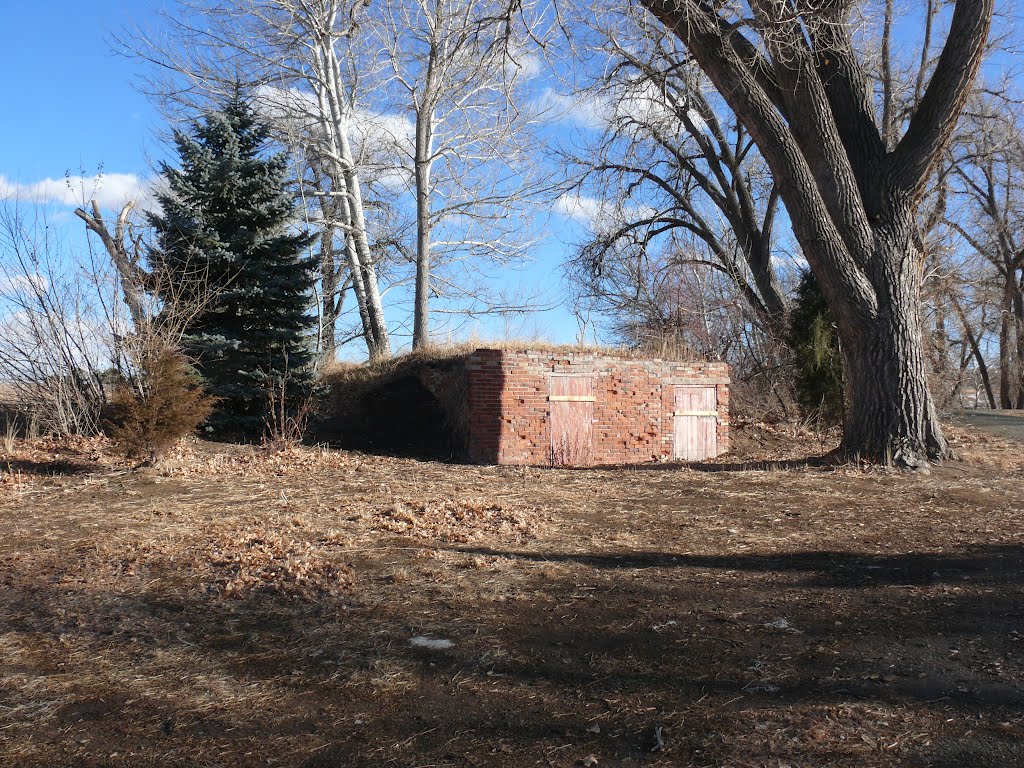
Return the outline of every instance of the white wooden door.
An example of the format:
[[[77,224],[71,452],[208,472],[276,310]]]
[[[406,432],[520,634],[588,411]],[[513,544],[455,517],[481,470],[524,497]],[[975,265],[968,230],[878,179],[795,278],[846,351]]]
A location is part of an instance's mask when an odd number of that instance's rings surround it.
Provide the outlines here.
[[[697,461],[718,456],[717,435],[717,410],[716,389],[712,386],[681,386],[675,386],[674,439],[673,457],[687,461]]]

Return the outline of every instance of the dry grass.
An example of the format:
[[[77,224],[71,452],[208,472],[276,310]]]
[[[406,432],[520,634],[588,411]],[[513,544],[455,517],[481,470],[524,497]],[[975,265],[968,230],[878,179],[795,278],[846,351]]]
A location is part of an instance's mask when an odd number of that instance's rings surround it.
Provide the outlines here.
[[[465,357],[479,349],[558,354],[588,354],[625,359],[648,359],[652,355],[644,350],[615,346],[603,346],[572,344],[556,344],[538,340],[506,339],[502,340],[478,340],[465,342],[433,345],[425,349],[394,356],[385,360],[369,364],[335,363],[325,369],[326,378],[338,372],[347,373],[355,369],[368,369],[378,371],[382,373],[409,365],[436,364]],[[665,359],[686,362],[696,359],[688,350],[675,355],[667,346]]]
[[[576,470],[458,466],[298,448],[277,452],[189,443],[156,468],[137,470],[107,457],[98,441],[65,446],[35,441],[1,460],[22,467],[22,481],[0,484],[0,766],[76,766],[574,766],[593,755],[601,766],[953,766],[1022,764],[1024,546],[1021,525],[1024,461],[1012,443],[956,430],[957,447],[968,460],[923,476],[848,467],[817,469],[796,461],[829,446],[825,437],[749,424],[738,431],[736,463],[717,466]],[[449,650],[412,647],[413,637],[451,640]],[[776,462],[770,472],[740,469],[766,457]]]
[[[478,349],[497,349],[513,352],[532,352],[558,354],[587,354],[624,359],[645,359],[651,356],[644,351],[621,347],[606,347],[587,345],[561,345],[529,340],[489,340],[483,341],[433,345],[426,349],[395,356],[378,362],[364,364],[336,363],[329,366],[322,372],[322,380],[325,385],[332,388],[341,385],[360,392],[367,386],[377,386],[407,375],[425,366],[442,366],[455,363]],[[695,359],[690,353],[675,355],[669,353],[665,359],[689,362]]]

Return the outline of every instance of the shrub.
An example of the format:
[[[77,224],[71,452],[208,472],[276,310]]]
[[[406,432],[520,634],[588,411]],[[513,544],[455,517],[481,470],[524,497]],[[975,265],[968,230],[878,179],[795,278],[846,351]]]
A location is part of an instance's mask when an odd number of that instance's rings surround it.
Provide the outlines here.
[[[287,369],[284,374],[273,379],[268,378],[266,411],[267,415],[264,420],[264,433],[262,437],[262,446],[270,450],[283,450],[301,444],[306,434],[308,424],[314,405],[314,389],[310,387],[308,396],[300,398],[294,396],[294,390]]]
[[[184,355],[172,349],[161,349],[143,357],[137,386],[133,387],[123,384],[116,389],[108,407],[107,431],[113,442],[127,457],[152,462],[157,460],[180,439],[193,433],[212,413],[216,400],[204,392],[196,375]]]
[[[796,301],[791,314],[788,341],[793,351],[796,370],[795,385],[798,401],[805,416],[831,423],[841,423],[845,410],[845,380],[841,350],[833,318],[815,277],[808,269],[802,275],[797,290]]]

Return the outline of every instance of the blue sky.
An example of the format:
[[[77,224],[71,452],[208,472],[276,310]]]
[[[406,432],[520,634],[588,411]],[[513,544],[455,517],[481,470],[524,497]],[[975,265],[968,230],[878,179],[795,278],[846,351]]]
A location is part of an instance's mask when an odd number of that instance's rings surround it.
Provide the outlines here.
[[[112,210],[136,178],[149,177],[156,162],[168,154],[156,135],[167,128],[147,98],[132,86],[141,64],[112,52],[109,36],[135,24],[146,25],[165,4],[143,0],[96,0],[88,3],[57,0],[6,3],[0,42],[8,61],[18,63],[0,79],[0,101],[8,118],[0,122],[0,184],[40,189],[49,198],[71,204],[64,173],[92,178],[101,168],[104,176],[98,198]],[[524,295],[542,292],[545,304],[556,302],[562,296],[560,266],[573,233],[563,227],[535,252],[534,262],[500,279],[506,289]],[[544,337],[559,342],[574,342],[578,325],[563,307],[521,318],[470,320],[457,332],[487,338],[509,334]],[[80,235],[78,219],[59,215],[57,219]],[[409,343],[396,327],[397,343]],[[355,356],[364,352],[357,343],[351,350]]]
[[[152,148],[151,133],[157,122],[155,113],[144,97],[130,87],[135,63],[112,54],[106,37],[157,5],[143,0],[97,0],[87,3],[58,0],[6,3],[0,41],[9,65],[0,84],[0,100],[7,116],[0,124],[0,174],[24,183],[63,175],[66,169],[76,173],[81,165],[91,174],[101,162],[109,172],[146,173],[146,147]]]

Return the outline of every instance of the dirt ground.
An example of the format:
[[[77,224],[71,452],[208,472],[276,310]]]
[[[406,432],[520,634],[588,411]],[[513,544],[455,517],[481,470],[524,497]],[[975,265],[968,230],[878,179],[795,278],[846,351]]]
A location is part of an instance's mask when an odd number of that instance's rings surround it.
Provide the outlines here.
[[[306,449],[275,453],[206,444],[188,445],[158,468],[130,469],[104,455],[101,443],[13,445],[0,462],[0,765],[7,768],[74,766],[287,767],[438,766],[1024,766],[1024,463],[1019,445],[958,430],[956,443],[964,460],[923,475],[851,467],[813,467],[801,459],[827,451],[830,441],[778,427],[748,425],[737,432],[737,451],[716,464],[576,470],[463,466]]]

